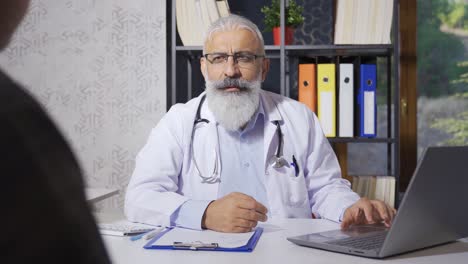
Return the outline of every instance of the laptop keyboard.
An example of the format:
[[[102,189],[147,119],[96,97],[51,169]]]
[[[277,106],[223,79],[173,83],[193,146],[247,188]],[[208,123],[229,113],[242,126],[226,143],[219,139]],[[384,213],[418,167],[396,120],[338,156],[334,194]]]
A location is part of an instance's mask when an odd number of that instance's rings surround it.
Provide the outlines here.
[[[341,246],[365,250],[371,250],[381,248],[385,239],[387,232],[381,232],[373,235],[362,237],[353,237],[342,239],[326,242],[328,244]]]

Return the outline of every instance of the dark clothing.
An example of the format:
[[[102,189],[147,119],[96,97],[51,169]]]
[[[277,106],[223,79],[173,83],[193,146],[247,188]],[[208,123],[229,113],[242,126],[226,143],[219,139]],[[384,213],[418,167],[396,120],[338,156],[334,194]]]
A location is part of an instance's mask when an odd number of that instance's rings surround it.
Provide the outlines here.
[[[3,187],[0,193],[0,229],[0,249],[1,263],[110,263],[89,206],[85,200],[84,185],[80,168],[67,143],[40,105],[25,91],[0,71],[0,171]]]

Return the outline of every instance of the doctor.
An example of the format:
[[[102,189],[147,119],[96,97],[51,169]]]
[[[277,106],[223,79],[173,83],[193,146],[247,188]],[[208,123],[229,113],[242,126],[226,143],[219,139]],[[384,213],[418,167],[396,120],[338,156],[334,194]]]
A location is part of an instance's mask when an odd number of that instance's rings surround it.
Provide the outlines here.
[[[206,92],[186,103],[173,106],[152,131],[146,144],[136,158],[136,166],[127,190],[125,202],[125,212],[128,220],[158,225],[174,225],[196,229],[208,229],[225,232],[249,232],[260,221],[265,221],[269,218],[324,218],[342,223],[343,229],[352,224],[384,222],[389,226],[395,214],[395,210],[381,201],[362,199],[355,193],[351,191],[349,182],[341,178],[340,168],[335,155],[321,129],[318,119],[307,107],[296,101],[261,89],[261,84],[266,78],[270,62],[265,57],[263,38],[256,25],[243,17],[231,15],[213,23],[206,34],[202,57],[200,61],[202,73],[206,82]]]

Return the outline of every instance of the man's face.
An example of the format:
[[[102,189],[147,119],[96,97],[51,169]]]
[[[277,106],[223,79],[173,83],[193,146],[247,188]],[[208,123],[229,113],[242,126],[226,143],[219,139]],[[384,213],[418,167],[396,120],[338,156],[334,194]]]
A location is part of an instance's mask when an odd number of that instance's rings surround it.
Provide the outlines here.
[[[258,80],[260,74],[261,82],[265,79],[269,66],[269,60],[262,57],[255,58],[251,63],[247,62],[235,61],[233,56],[229,56],[227,61],[223,63],[212,63],[202,56],[201,62],[201,70],[205,80],[214,81],[218,81],[227,78],[237,78],[249,81]],[[210,40],[205,43],[206,54],[226,54],[230,55],[237,54],[258,55],[262,55],[263,51],[260,42],[254,33],[246,29],[237,29],[235,30],[214,32]],[[234,87],[226,87],[225,92],[238,92],[240,88]]]
[[[11,37],[19,23],[20,23],[26,12],[27,8],[29,4],[29,0],[1,0],[0,3],[0,50],[7,46],[9,42]]]
[[[261,83],[265,78],[269,65],[268,59],[263,58],[263,50],[260,43],[255,34],[248,30],[244,29],[239,29],[230,31],[218,32],[213,33],[211,39],[205,43],[205,50],[206,54],[212,54],[201,59],[201,69],[206,81],[206,90],[208,106],[213,113],[216,119],[222,126],[228,130],[233,131],[244,128],[248,121],[252,118],[258,107],[260,98]]]

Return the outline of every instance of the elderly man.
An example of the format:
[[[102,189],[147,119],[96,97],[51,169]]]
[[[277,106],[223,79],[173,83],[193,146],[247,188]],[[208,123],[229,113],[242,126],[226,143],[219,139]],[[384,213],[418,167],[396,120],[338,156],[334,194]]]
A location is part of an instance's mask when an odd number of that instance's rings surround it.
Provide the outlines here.
[[[196,229],[204,228],[224,232],[248,232],[260,222],[277,217],[318,217],[342,222],[343,228],[353,224],[384,222],[389,226],[395,213],[394,209],[380,201],[363,199],[350,190],[349,182],[341,178],[340,169],[335,155],[322,131],[315,115],[304,105],[286,97],[261,90],[261,83],[265,80],[269,67],[269,60],[265,58],[264,43],[257,26],[243,17],[231,15],[213,23],[206,34],[201,65],[201,70],[206,82],[206,92],[185,104],[173,106],[152,131],[146,144],[137,157],[135,169],[127,190],[125,205],[125,210],[128,220],[161,225],[174,225]]]

